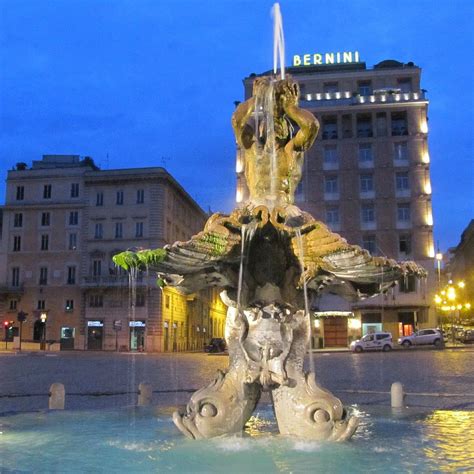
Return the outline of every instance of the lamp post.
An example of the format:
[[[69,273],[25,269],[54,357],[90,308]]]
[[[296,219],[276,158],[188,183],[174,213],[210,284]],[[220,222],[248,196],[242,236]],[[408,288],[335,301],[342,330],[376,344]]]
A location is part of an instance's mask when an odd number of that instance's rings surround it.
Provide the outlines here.
[[[46,312],[42,312],[40,315],[40,319],[43,324],[42,331],[42,335],[41,348],[42,350],[46,350],[46,328],[47,314]]]
[[[437,267],[438,288],[438,294],[441,290],[441,263],[443,258],[443,254],[438,250],[435,256]],[[441,312],[441,315],[438,311],[439,323],[441,331],[443,328],[443,317]]]

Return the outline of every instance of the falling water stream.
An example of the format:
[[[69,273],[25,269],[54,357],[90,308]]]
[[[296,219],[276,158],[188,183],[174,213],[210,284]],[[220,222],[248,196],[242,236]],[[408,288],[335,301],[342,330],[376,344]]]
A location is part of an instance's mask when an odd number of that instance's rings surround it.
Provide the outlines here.
[[[307,289],[307,284],[306,279],[304,276],[305,267],[304,264],[304,249],[302,235],[300,229],[296,229],[296,236],[299,253],[299,260],[301,271],[303,278],[303,288],[304,304],[305,316],[308,328],[308,332],[310,340],[309,360],[310,366],[310,371],[314,373],[315,369],[314,362],[311,340],[312,329],[311,324],[311,319],[309,307],[309,301]]]

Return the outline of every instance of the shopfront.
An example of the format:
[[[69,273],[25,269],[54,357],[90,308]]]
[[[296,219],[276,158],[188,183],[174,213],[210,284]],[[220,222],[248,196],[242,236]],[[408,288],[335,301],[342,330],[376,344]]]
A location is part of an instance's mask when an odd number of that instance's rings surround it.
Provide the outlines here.
[[[146,322],[142,320],[136,320],[132,321],[129,321],[130,337],[130,351],[137,351],[141,352],[145,350],[145,342]]]
[[[370,312],[368,313],[362,313],[361,317],[362,329],[362,336],[373,333],[382,331],[382,314],[379,312]]]
[[[61,350],[73,350],[74,348],[75,334],[75,328],[73,327],[61,327],[60,338],[60,346]]]
[[[87,320],[87,350],[102,350],[103,346],[104,328],[104,324],[102,320]]]

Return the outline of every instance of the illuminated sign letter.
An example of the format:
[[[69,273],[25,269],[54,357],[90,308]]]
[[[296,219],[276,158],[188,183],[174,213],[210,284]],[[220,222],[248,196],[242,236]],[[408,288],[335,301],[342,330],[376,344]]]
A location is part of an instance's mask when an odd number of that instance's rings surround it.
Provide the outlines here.
[[[313,64],[317,65],[321,65],[322,63],[322,55],[320,54],[314,54],[313,59]]]
[[[301,64],[301,57],[298,55],[294,55],[293,58],[293,66],[300,66]]]
[[[344,63],[349,62],[349,63],[352,62],[352,52],[344,52],[343,55],[343,61]]]
[[[325,56],[325,63],[328,64],[334,64],[334,53],[326,53]]]
[[[336,55],[336,62],[339,63],[341,62],[341,59],[340,52],[337,52]]]
[[[355,62],[359,62],[359,53],[357,50],[354,54],[354,60]]]
[[[310,61],[310,56],[309,54],[305,54],[303,57],[303,64],[306,66],[311,64]]]

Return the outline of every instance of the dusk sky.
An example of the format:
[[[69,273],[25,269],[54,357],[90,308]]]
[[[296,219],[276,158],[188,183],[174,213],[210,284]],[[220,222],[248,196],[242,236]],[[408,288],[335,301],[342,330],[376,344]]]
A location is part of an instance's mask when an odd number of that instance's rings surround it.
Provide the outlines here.
[[[230,211],[234,204],[235,188],[235,145],[230,123],[235,101],[243,98],[242,79],[253,72],[260,73],[271,69],[273,57],[271,8],[273,0],[0,0],[0,196],[4,196],[5,172],[18,162],[28,163],[44,154],[75,154],[92,156],[103,169],[134,167],[165,166],[205,210]],[[412,61],[423,69],[421,86],[429,92],[429,131],[435,238],[443,251],[459,242],[460,234],[474,216],[473,155],[473,22],[474,4],[472,0],[309,1],[283,0],[281,4],[286,42],[287,66],[294,54],[357,50],[369,68],[385,59]]]

